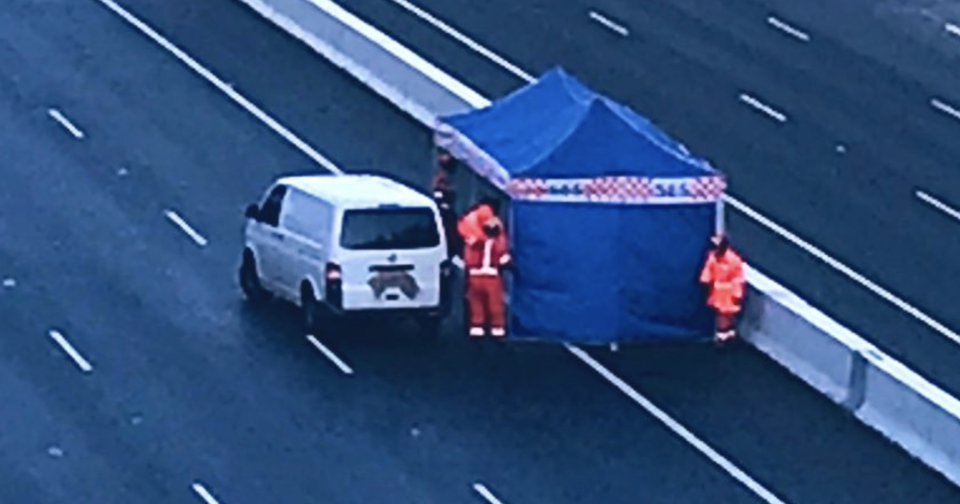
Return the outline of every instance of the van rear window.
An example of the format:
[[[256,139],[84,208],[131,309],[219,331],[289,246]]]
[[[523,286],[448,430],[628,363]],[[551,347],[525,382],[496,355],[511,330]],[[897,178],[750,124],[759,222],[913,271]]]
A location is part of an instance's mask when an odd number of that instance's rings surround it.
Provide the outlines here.
[[[440,238],[433,212],[427,208],[377,208],[347,210],[344,214],[340,242],[343,248],[357,250],[417,249],[437,247],[440,243]]]

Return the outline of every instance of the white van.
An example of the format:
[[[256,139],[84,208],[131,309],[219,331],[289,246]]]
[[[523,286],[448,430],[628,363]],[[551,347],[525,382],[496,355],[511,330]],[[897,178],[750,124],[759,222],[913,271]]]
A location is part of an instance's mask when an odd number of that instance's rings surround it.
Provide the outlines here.
[[[247,299],[255,303],[274,296],[301,307],[307,331],[315,331],[345,315],[413,315],[430,336],[438,335],[442,319],[448,314],[451,271],[440,214],[432,199],[399,182],[376,175],[317,175],[281,177],[265,193],[260,203],[246,208],[245,245],[239,270],[240,285]]]

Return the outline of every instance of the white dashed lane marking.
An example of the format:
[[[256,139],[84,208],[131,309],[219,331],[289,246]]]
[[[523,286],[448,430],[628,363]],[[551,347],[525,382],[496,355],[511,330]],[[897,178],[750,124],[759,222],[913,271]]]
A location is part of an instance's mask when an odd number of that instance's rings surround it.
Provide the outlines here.
[[[351,367],[349,366],[332,351],[312,335],[307,335],[306,337],[309,342],[329,360],[342,372],[347,375],[351,375],[354,373]]]
[[[87,373],[91,372],[93,369],[92,365],[80,354],[60,331],[56,330],[50,330],[48,334],[53,341],[66,353],[82,372]]]
[[[810,38],[808,34],[801,30],[775,17],[771,16],[767,18],[767,23],[782,32],[804,42],[809,42]]]
[[[62,112],[54,108],[48,109],[48,115],[71,134],[75,139],[80,140],[85,137],[84,133],[67,118]]]
[[[740,101],[761,112],[771,118],[781,123],[787,122],[787,118],[785,114],[768,105],[752,95],[742,93],[739,97]]]
[[[186,234],[199,246],[203,247],[207,245],[207,240],[185,221],[182,217],[172,210],[166,210],[164,213],[167,218]]]
[[[478,494],[489,504],[503,504],[503,502],[485,485],[481,483],[475,483],[473,486],[474,491]]]
[[[957,25],[952,23],[947,23],[945,26],[945,30],[952,35],[960,37],[960,26]]]
[[[218,500],[208,491],[206,487],[200,483],[194,483],[192,486],[193,491],[207,504],[220,504]]]
[[[960,120],[960,110],[953,106],[939,99],[933,98],[930,102],[931,106],[937,110],[946,114],[950,116],[955,119]]]
[[[612,31],[620,35],[625,37],[629,35],[628,29],[622,25],[595,11],[589,11],[589,17],[593,20]]]

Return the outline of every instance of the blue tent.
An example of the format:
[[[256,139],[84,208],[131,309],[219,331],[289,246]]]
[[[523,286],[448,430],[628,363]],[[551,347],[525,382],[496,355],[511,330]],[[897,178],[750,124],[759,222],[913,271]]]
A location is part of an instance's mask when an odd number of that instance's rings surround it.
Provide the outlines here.
[[[634,111],[590,89],[560,68],[554,68],[533,83],[481,109],[441,118],[434,141],[509,196],[511,248],[517,270],[512,286],[510,331],[515,336],[585,343],[651,340],[699,339],[709,337],[713,322],[697,277],[716,225],[717,205],[726,185],[723,176]]]

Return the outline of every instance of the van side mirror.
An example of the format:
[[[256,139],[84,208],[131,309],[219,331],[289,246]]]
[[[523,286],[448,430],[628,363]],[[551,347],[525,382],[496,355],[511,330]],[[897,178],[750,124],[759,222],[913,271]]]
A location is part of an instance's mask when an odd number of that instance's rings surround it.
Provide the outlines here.
[[[251,204],[246,207],[245,213],[245,217],[248,219],[259,220],[260,213],[259,208],[256,204]]]

